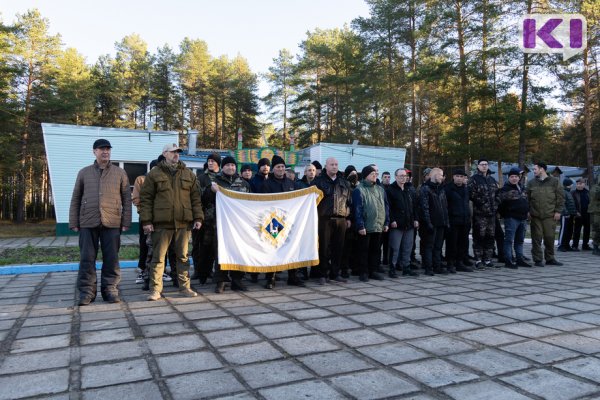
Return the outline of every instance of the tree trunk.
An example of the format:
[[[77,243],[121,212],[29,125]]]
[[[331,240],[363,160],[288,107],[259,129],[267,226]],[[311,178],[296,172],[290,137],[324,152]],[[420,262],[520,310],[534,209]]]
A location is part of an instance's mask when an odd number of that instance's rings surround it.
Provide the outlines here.
[[[214,103],[215,111],[214,109],[215,117],[214,121],[215,127],[215,129],[214,136],[215,134],[214,143],[215,148],[217,148],[219,143],[219,134],[218,113],[218,109],[219,101],[217,96],[215,96]]]
[[[468,99],[467,95],[468,81],[466,69],[466,63],[464,30],[462,16],[462,0],[456,0],[455,5],[458,39],[459,61],[460,93],[460,107],[462,123],[461,129],[463,135],[464,143],[467,147],[466,159],[471,160],[471,154],[469,130],[470,129],[468,119]]]
[[[411,91],[411,135],[410,158],[410,170],[414,171],[415,162],[414,157],[415,157],[416,137],[416,98],[417,84],[413,80]],[[411,33],[410,37],[411,57],[411,70],[413,77],[416,76],[416,41],[415,37],[416,23],[415,9],[414,0],[410,0],[409,6],[410,8],[410,25]]]
[[[588,181],[590,186],[594,182],[593,171],[594,166],[592,144],[592,126],[591,103],[591,94],[590,85],[591,87],[589,72],[588,46],[586,47],[583,53],[583,69],[584,91],[584,123],[586,139],[586,157],[588,173]]]
[[[525,163],[527,132],[526,133],[527,125],[527,109],[528,89],[529,53],[524,53],[523,56],[522,89],[521,98],[521,106],[519,122],[519,139],[518,162],[520,168],[524,168]],[[527,0],[527,13],[530,14],[532,7],[532,0]]]

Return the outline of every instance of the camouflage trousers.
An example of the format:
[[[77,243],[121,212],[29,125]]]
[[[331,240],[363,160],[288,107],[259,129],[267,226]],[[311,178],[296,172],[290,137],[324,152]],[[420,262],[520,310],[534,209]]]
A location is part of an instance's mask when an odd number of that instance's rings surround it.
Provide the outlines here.
[[[592,240],[594,245],[599,246],[600,246],[600,213],[593,213],[595,214],[590,214],[591,218]]]
[[[488,217],[477,216],[473,218],[473,225],[472,229],[473,239],[473,250],[476,261],[489,261],[492,259],[495,245],[495,234],[496,222],[494,216]]]

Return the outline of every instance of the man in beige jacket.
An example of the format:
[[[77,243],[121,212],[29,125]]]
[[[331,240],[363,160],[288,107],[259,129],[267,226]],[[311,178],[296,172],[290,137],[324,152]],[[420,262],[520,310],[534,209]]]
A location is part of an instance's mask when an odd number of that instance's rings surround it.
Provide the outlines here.
[[[111,303],[120,303],[118,288],[120,280],[119,252],[121,231],[127,231],[131,224],[131,201],[128,176],[124,170],[110,163],[112,145],[105,139],[97,139],[92,146],[96,160],[93,164],[80,170],[77,176],[71,200],[69,215],[69,229],[79,233],[80,261],[77,285],[79,292],[79,306],[86,306],[95,300],[97,290],[96,269],[96,261],[99,245],[102,250],[103,261],[101,273],[101,294],[104,300]]]

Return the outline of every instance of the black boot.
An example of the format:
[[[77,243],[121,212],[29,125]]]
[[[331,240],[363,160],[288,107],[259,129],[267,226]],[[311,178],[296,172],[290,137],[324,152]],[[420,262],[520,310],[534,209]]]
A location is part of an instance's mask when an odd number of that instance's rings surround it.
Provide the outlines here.
[[[600,248],[597,244],[593,244],[593,249],[592,254],[598,256],[600,256]]]
[[[419,275],[420,274],[411,269],[410,265],[409,265],[402,267],[402,275],[405,276],[409,276],[418,277]]]
[[[399,278],[396,272],[396,268],[392,265],[389,267],[389,271],[388,276],[393,279]]]

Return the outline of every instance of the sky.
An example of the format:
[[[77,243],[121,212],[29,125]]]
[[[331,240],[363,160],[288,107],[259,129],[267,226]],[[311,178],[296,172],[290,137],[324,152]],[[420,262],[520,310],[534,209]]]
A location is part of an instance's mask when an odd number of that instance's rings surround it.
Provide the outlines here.
[[[224,54],[233,57],[239,54],[247,59],[253,71],[257,73],[265,73],[280,49],[286,48],[296,54],[300,42],[306,37],[306,32],[319,28],[340,28],[359,16],[368,16],[368,7],[363,0],[161,0],[37,0],[0,0],[0,17],[4,23],[9,24],[15,21],[15,15],[24,13],[29,9],[37,8],[50,23],[50,34],[60,33],[65,47],[73,47],[86,57],[88,63],[93,64],[101,54],[114,54],[114,44],[127,35],[137,33],[147,42],[149,51],[154,53],[167,42],[176,51],[182,39],[187,37],[206,41],[211,55],[217,57]],[[266,94],[264,83],[260,89],[261,95]]]

